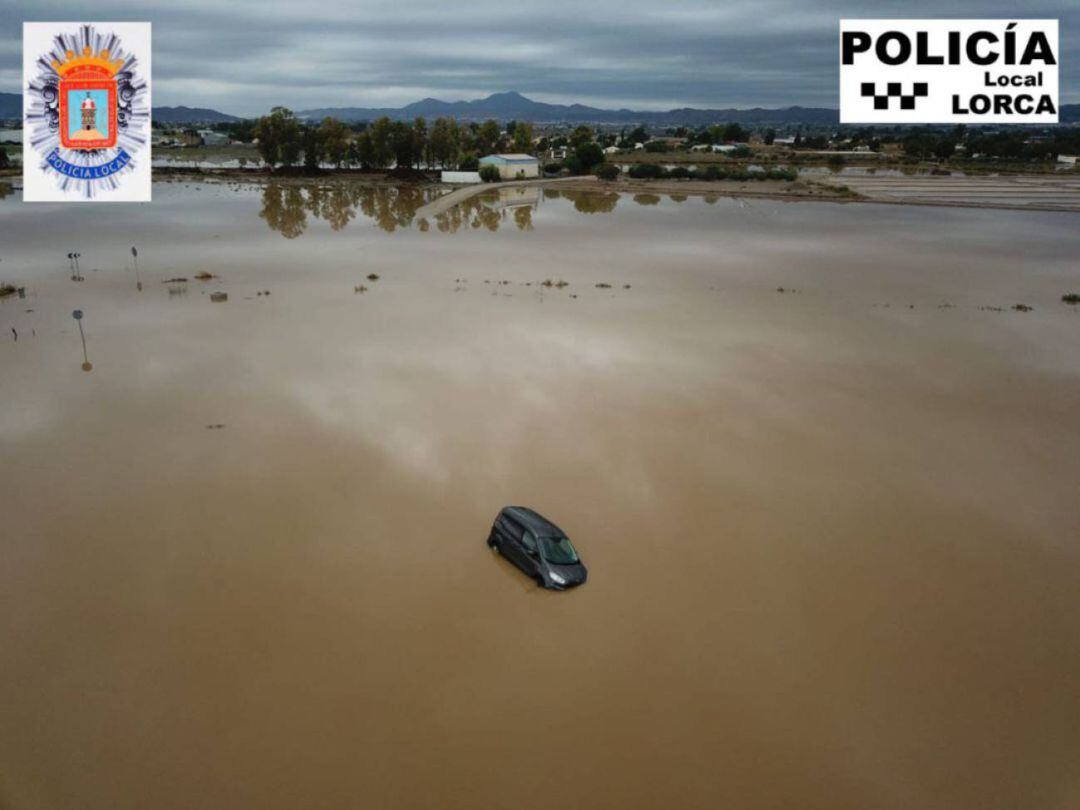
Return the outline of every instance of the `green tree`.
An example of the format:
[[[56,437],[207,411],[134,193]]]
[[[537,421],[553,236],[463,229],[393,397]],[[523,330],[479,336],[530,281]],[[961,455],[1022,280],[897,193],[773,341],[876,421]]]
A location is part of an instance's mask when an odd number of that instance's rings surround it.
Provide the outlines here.
[[[489,154],[496,150],[501,136],[500,130],[497,122],[489,119],[482,124],[476,134],[476,143],[478,151],[483,155]]]
[[[5,147],[0,146],[0,169],[5,169],[9,167],[10,163],[9,157]]]
[[[577,147],[573,155],[568,161],[572,172],[576,174],[586,174],[592,172],[594,168],[604,162],[604,155],[599,145],[594,142],[586,142]]]
[[[391,139],[393,128],[392,123],[388,117],[384,116],[374,121],[366,132],[369,136],[371,144],[369,159],[369,165],[377,169],[384,169],[388,167],[394,155]]]
[[[733,122],[726,125],[723,132],[723,141],[738,142],[747,140],[748,133],[740,124]]]
[[[355,139],[351,156],[352,162],[357,163],[364,169],[369,169],[374,167],[374,149],[371,137],[370,131],[365,130]]]
[[[771,145],[775,142],[776,134],[775,130],[770,128],[764,133],[763,142],[767,145]]]
[[[429,147],[432,160],[436,165],[446,168],[456,162],[456,148],[452,143],[450,124],[453,123],[451,119],[440,117],[435,120],[429,138]]]
[[[426,120],[422,117],[416,117],[412,126],[413,154],[413,160],[417,168],[424,161],[426,153],[428,149],[428,136]]]
[[[948,138],[943,138],[938,141],[934,148],[934,153],[937,158],[941,160],[947,160],[955,154],[956,147],[956,143]]]
[[[302,140],[303,148],[303,163],[305,171],[309,173],[315,173],[319,170],[325,150],[325,146],[322,136],[321,127],[307,126],[303,130]]]
[[[391,131],[391,147],[397,168],[411,167],[415,162],[415,145],[413,129],[407,122],[394,122]]]
[[[259,153],[263,160],[272,168],[280,164],[288,168],[296,163],[301,150],[301,125],[290,109],[278,106],[273,108],[268,116],[261,117],[255,125],[254,132],[259,141]]]
[[[331,117],[323,118],[319,128],[325,157],[337,167],[341,168],[347,157],[349,146],[349,129],[343,122]]]
[[[592,129],[585,125],[579,125],[572,133],[569,140],[569,145],[575,149],[587,143],[593,141],[594,137]]]
[[[533,127],[531,123],[527,122],[518,122],[513,131],[514,148],[517,152],[526,153],[531,153],[533,146]]]

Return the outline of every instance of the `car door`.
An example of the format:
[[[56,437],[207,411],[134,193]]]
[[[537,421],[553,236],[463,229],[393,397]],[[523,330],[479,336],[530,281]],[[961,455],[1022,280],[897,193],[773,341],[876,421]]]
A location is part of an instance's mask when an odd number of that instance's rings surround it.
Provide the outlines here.
[[[537,540],[534,534],[529,529],[524,529],[521,536],[520,542],[520,546],[522,554],[524,570],[532,574],[538,573],[541,569],[541,565]]]
[[[514,520],[504,515],[506,544],[502,547],[505,554],[510,558],[512,562],[523,570],[532,573],[532,562],[523,544],[522,539],[524,528]]]
[[[512,560],[516,560],[515,551],[517,546],[519,533],[515,532],[512,521],[506,515],[500,515],[496,521],[495,525],[496,539],[501,552]]]
[[[499,549],[502,554],[519,566],[523,564],[523,552],[520,545],[520,538],[521,530],[507,515],[500,515],[496,522],[495,527]]]

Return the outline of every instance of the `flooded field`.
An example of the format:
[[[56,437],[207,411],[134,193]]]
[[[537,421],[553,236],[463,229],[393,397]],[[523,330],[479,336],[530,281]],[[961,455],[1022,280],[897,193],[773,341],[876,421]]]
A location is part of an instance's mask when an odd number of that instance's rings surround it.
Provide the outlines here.
[[[0,805],[4,810],[228,808],[788,808],[842,810],[1069,808],[1080,804],[1080,532],[1080,309],[1060,300],[1080,288],[1080,221],[1075,214],[564,192],[501,193],[419,223],[412,215],[433,193],[389,188],[156,184],[152,205],[21,205],[17,192],[0,200],[0,279],[24,290],[0,300],[0,484]],[[568,531],[591,573],[582,589],[544,593],[484,545],[493,516],[506,504],[531,505]]]

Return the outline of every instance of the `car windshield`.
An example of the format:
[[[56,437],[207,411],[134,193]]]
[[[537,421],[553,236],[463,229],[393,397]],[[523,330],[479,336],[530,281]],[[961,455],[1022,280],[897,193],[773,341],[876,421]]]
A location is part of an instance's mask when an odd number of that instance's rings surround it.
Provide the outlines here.
[[[541,537],[540,540],[544,559],[550,563],[558,565],[566,565],[578,563],[579,559],[577,554],[569,539],[565,537]]]

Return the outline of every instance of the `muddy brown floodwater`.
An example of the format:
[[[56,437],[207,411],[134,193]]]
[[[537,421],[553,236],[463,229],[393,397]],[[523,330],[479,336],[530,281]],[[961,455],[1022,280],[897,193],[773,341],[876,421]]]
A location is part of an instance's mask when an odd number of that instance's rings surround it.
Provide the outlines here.
[[[152,205],[22,205],[17,193],[0,202],[0,279],[27,289],[0,302],[0,806],[5,810],[239,808],[789,808],[833,810],[1067,809],[1080,805],[1080,312],[1059,299],[1080,289],[1080,219],[1070,214],[539,192],[481,199],[432,223],[411,219],[430,191],[157,184]],[[484,545],[492,518],[503,504],[529,504],[566,528],[591,571],[587,586],[567,593],[543,593]],[[88,372],[72,310],[84,311]],[[70,280],[69,251],[81,252],[82,283]],[[140,292],[130,257],[138,245]]]

